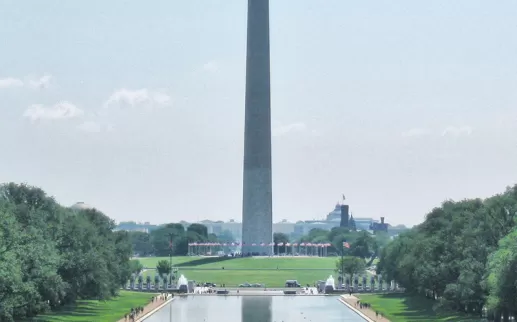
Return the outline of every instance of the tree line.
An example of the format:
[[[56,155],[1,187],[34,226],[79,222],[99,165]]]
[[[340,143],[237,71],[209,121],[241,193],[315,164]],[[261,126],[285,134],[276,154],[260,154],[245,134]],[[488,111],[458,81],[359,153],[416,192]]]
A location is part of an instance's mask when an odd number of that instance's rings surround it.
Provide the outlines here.
[[[332,245],[328,248],[328,255],[341,255],[342,251],[345,256],[358,257],[366,261],[365,265],[370,266],[379,254],[381,249],[389,242],[390,238],[386,232],[376,232],[374,235],[366,231],[358,231],[343,227],[335,227],[330,230],[315,228],[310,230],[308,234],[304,235],[300,238],[290,239],[289,236],[283,233],[274,233],[274,240],[275,244],[281,243],[285,246],[274,247],[277,253],[284,253],[289,249],[284,245],[287,243],[313,243],[311,244],[328,243]],[[343,247],[345,240],[351,248]]]
[[[0,186],[0,321],[18,321],[74,302],[80,299],[88,299],[105,300],[117,295],[121,285],[126,283],[131,274],[129,260],[132,252],[128,233],[124,231],[113,231],[115,222],[98,210],[75,210],[61,206],[41,189],[24,184],[7,183]]]
[[[149,232],[130,231],[129,235],[134,253],[143,257],[152,255],[155,256],[168,256],[171,254],[174,256],[183,256],[188,255],[188,243],[217,242],[234,242],[233,237],[229,231],[224,231],[218,235],[212,233],[208,233],[208,229],[205,225],[197,223],[190,224],[186,229],[181,223],[168,223],[157,228]]]
[[[408,291],[422,294],[436,300],[436,306],[450,308],[460,311],[481,316],[485,310],[493,321],[509,321],[511,316],[517,317],[517,229],[516,225],[517,215],[517,185],[507,188],[504,192],[485,199],[467,199],[459,201],[446,201],[427,214],[424,222],[397,237],[381,251],[377,271],[390,280],[396,281]]]

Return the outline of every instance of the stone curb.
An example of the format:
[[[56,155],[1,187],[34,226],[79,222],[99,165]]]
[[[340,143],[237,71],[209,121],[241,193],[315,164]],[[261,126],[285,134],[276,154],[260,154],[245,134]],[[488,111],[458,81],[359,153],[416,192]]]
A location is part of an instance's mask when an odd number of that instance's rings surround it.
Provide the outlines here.
[[[366,321],[371,322],[375,322],[375,321],[371,319],[358,310],[358,309],[346,302],[346,300],[344,300],[343,296],[340,296],[338,300],[342,303],[344,304],[350,309],[357,314]]]
[[[163,303],[162,304],[146,314],[140,318],[135,321],[138,322],[143,322],[147,319],[149,318],[155,313],[171,302],[175,299],[174,297],[170,297]]]

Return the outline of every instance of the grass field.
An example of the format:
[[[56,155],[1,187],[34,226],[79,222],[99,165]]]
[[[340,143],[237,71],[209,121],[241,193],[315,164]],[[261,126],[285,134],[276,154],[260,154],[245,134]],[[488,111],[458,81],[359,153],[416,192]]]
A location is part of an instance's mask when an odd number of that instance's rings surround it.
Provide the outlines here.
[[[92,300],[78,301],[76,305],[63,308],[62,310],[49,314],[41,315],[29,321],[38,322],[90,322],[94,321],[99,322],[115,322],[124,317],[124,314],[129,312],[132,307],[144,306],[150,302],[151,298],[154,294],[122,291],[118,297],[108,301],[104,302]]]
[[[172,262],[173,266],[186,267],[215,268],[219,268],[223,267],[228,268],[252,269],[265,268],[273,269],[276,268],[303,268],[334,269],[338,258],[336,257],[247,257],[243,258],[213,257],[191,257],[185,256],[183,257],[172,257]],[[155,268],[159,260],[165,260],[169,261],[169,257],[150,257],[138,259],[144,267]]]
[[[385,295],[359,295],[360,299],[365,302],[370,303],[373,309],[380,312],[388,319],[392,322],[437,321],[467,322],[481,321],[480,317],[469,317],[455,312],[433,311],[433,306],[436,302],[430,299],[416,295],[402,294],[387,294]]]
[[[264,284],[268,287],[283,287],[286,280],[294,279],[303,285],[308,284],[312,285],[316,280],[325,280],[330,274],[335,275],[335,265],[337,258],[333,257],[248,257],[244,258],[200,257],[172,257],[173,266],[179,267],[179,274],[183,274],[187,279],[202,282],[211,282],[219,285],[224,284],[228,287],[236,287],[240,284],[247,282]],[[150,268],[155,267],[157,262],[164,259],[169,260],[165,257],[160,258],[145,258],[139,259],[144,266]],[[149,275],[154,278],[157,273],[155,270],[149,270],[143,273],[144,278]]]

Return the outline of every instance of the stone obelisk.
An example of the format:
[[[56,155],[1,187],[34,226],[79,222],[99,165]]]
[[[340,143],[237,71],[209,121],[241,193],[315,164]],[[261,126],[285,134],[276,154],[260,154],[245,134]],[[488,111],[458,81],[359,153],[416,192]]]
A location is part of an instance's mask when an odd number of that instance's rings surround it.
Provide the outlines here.
[[[243,193],[242,254],[255,252],[271,254],[273,248],[260,246],[261,243],[268,244],[272,242],[273,235],[272,228],[272,185],[271,152],[271,118],[270,95],[270,53],[269,30],[269,0],[248,0],[246,74],[244,156]]]

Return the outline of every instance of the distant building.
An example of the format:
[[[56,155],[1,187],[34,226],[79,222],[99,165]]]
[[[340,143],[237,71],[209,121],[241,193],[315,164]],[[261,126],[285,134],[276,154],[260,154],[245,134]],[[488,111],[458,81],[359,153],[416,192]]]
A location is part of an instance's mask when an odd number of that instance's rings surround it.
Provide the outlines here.
[[[365,217],[359,217],[355,218],[349,210],[349,205],[341,204],[338,202],[332,211],[328,213],[324,219],[290,222],[284,219],[279,222],[273,223],[273,233],[283,233],[294,237],[308,234],[313,229],[317,228],[325,230],[330,230],[336,227],[347,227],[354,230],[367,231],[374,233],[378,231],[390,232],[390,236],[395,231],[398,233],[407,229],[405,226],[399,226],[393,227],[385,222],[385,218],[381,216],[380,221]],[[195,223],[206,225],[208,234],[220,234],[225,231],[229,231],[237,241],[242,239],[242,223],[233,220],[227,221],[219,221],[203,220]],[[159,226],[152,225],[148,222],[143,223],[127,222],[119,223],[118,229],[134,231],[151,231]],[[71,208],[76,209],[91,209],[94,208],[82,202],[78,202]],[[186,228],[193,223],[183,221],[179,222]]]
[[[76,210],[83,210],[94,209],[94,207],[87,204],[83,202],[78,202],[76,203],[70,207],[71,209]]]

